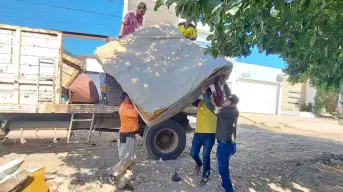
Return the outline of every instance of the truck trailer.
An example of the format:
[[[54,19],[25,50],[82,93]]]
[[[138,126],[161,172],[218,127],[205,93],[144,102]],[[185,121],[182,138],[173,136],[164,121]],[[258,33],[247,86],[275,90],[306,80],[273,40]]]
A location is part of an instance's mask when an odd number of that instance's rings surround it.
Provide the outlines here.
[[[79,74],[83,72],[83,60],[63,50],[63,37],[68,35],[73,37],[88,36],[83,34],[23,27],[0,24],[0,120],[1,124],[0,139],[19,139],[23,142],[29,139],[51,139],[55,142],[62,138],[66,138],[68,143],[76,142],[77,138],[73,137],[73,130],[89,130],[88,143],[94,131],[111,131],[116,133],[119,129],[120,123],[118,111],[122,89],[115,79],[111,77],[107,89],[108,95],[112,95],[105,103],[93,104],[76,104],[68,102],[68,93],[66,89]],[[189,115],[194,115],[197,110],[193,107],[185,107],[183,111],[161,123],[150,127],[140,120],[139,134],[143,137],[148,152],[155,159],[161,159],[165,160],[177,158],[183,151],[186,145],[186,132],[191,130],[187,117]],[[101,39],[101,37],[94,35],[89,35],[90,38]]]

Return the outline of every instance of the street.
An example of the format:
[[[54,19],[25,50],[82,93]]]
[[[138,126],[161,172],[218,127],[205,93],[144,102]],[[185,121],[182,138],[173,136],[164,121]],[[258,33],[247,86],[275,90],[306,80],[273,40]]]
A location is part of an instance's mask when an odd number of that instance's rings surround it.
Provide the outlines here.
[[[238,132],[237,154],[233,156],[230,167],[234,185],[238,192],[255,191],[275,191],[279,192],[298,191],[306,192],[313,191],[343,191],[343,155],[342,151],[343,143],[321,138],[316,138],[267,130],[251,125],[240,124]],[[118,161],[117,143],[111,141],[117,137],[117,133],[103,133],[100,137],[96,131],[93,139],[94,145],[88,145],[83,143],[73,144],[68,144],[63,140],[55,144],[49,140],[29,141],[23,145],[19,142],[9,141],[0,144],[1,152],[0,164],[27,155],[27,159],[20,168],[36,168],[44,165],[47,169],[46,177],[53,191],[116,191],[115,186],[110,185],[104,173],[106,168]],[[215,156],[216,145],[212,153],[212,165],[211,180],[203,188],[197,185],[200,179],[189,174],[194,166],[193,161],[188,155],[193,133],[189,133],[187,137],[187,145],[185,151],[177,160],[167,161],[150,160],[141,137],[138,139],[137,164],[135,171],[135,177],[131,185],[138,191],[156,192],[161,191],[179,192],[184,191],[219,191],[220,182],[217,171],[217,165]],[[181,183],[174,183],[171,179],[175,169],[182,179]],[[82,141],[87,137],[87,132],[77,132],[75,139]],[[241,123],[246,123],[242,119]]]

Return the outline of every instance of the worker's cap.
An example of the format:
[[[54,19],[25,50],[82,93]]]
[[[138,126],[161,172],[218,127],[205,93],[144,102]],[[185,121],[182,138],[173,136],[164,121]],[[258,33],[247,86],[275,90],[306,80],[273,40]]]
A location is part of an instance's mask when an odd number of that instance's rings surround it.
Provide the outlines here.
[[[120,97],[121,97],[122,100],[126,100],[124,99],[129,96],[128,95],[126,92],[122,92]]]
[[[142,2],[140,2],[137,7],[138,8],[148,9],[147,8],[147,7],[146,3]]]
[[[238,104],[239,102],[239,98],[235,95],[234,94],[230,95],[227,99],[232,103],[230,104]]]

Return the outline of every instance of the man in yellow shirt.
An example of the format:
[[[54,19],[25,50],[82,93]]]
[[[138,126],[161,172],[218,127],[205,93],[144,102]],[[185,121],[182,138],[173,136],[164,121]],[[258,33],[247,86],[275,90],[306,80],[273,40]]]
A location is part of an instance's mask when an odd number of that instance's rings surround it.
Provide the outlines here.
[[[196,163],[194,174],[198,174],[202,165],[203,167],[203,171],[202,178],[200,182],[200,186],[205,185],[209,177],[211,168],[210,163],[210,156],[213,146],[215,142],[215,138],[217,119],[216,115],[208,109],[202,100],[198,99],[198,100],[192,104],[198,107],[197,114],[197,120],[196,127],[192,143],[191,152],[190,154]],[[210,98],[212,98],[212,92],[209,87],[206,91]],[[201,160],[199,154],[202,146],[203,148],[203,161]],[[213,98],[212,100],[213,104],[214,102]]]

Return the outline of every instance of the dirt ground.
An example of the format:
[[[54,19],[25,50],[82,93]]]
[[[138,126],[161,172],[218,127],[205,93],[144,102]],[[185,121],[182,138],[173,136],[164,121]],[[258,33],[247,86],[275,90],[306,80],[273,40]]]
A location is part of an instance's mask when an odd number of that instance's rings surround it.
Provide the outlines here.
[[[239,125],[237,152],[233,157],[230,166],[234,186],[238,192],[270,191],[285,192],[295,191],[306,192],[314,191],[327,192],[335,191],[339,192],[343,191],[343,143],[321,138],[308,137],[286,133],[280,133],[259,128],[249,125]],[[29,141],[23,145],[19,142],[9,141],[0,144],[0,165],[17,158],[27,155],[25,163],[20,168],[36,168],[44,165],[47,169],[46,177],[53,191],[65,192],[72,191],[116,191],[116,187],[110,184],[104,174],[106,168],[118,161],[117,143],[111,140],[117,137],[117,133],[104,133],[100,136],[96,132],[93,139],[95,146],[83,143],[73,144],[68,144],[63,140],[55,144],[51,140]],[[135,178],[131,184],[137,192],[143,191],[154,192],[186,192],[219,191],[219,180],[215,155],[216,146],[213,151],[211,179],[207,185],[201,187],[197,185],[200,179],[189,174],[194,166],[193,161],[188,155],[193,134],[188,134],[186,151],[176,160],[168,161],[159,161],[151,160],[147,154],[143,141],[139,137],[137,155],[138,161],[135,170]],[[175,183],[171,179],[175,169],[182,178],[181,183]],[[77,139],[83,141],[87,136],[86,132],[75,133]]]

